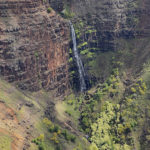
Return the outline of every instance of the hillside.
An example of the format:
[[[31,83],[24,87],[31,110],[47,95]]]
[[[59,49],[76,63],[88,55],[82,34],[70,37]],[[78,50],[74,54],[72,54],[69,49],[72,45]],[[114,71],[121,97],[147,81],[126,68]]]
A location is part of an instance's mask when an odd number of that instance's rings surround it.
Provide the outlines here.
[[[150,4],[149,0],[45,0],[1,0],[0,3],[0,150],[150,150],[150,47]]]

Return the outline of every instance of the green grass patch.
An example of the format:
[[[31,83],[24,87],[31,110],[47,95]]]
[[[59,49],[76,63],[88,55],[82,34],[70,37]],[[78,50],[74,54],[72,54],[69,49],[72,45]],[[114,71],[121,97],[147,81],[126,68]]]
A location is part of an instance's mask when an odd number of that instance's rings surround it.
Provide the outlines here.
[[[0,150],[11,150],[11,146],[12,138],[10,136],[0,133]]]
[[[56,105],[57,117],[59,120],[64,121],[68,119],[68,117],[71,117],[74,123],[77,124],[78,122],[78,121],[80,114],[78,110],[78,108],[76,104],[75,104],[76,102],[73,103],[73,102],[69,100],[70,101],[61,101],[63,102],[59,101]]]

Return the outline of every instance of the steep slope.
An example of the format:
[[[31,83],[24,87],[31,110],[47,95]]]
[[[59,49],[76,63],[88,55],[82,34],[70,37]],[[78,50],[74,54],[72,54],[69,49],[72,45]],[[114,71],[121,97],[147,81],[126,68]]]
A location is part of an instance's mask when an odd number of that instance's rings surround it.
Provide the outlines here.
[[[76,32],[77,37],[78,49],[80,52],[89,81],[89,84],[94,87],[84,95],[84,98],[79,96],[74,98],[70,97],[66,100],[66,104],[61,103],[61,108],[59,104],[60,112],[64,109],[64,113],[60,114],[66,113],[77,122],[79,121],[80,126],[86,135],[87,139],[91,142],[93,142],[91,149],[108,150],[116,149],[119,150],[134,150],[149,150],[150,136],[149,124],[150,120],[149,82],[149,78],[150,40],[150,16],[149,18],[150,10],[150,4],[149,0],[75,0],[65,0],[61,1],[57,0],[50,0],[51,6],[59,13],[66,18],[68,18],[73,22]],[[77,82],[77,77],[75,73],[76,69],[72,64],[73,62],[71,49],[70,51],[70,65],[71,75]]]
[[[22,90],[18,89],[7,82],[1,79],[0,80],[0,138],[0,150],[38,150],[42,149],[47,150],[54,150],[58,149],[67,150],[71,150],[78,147],[85,149],[89,144],[83,140],[83,134],[77,129],[77,125],[75,121],[71,120],[65,112],[60,110],[63,108],[63,105],[58,108],[58,104],[61,104],[60,99],[53,96],[50,92],[46,92],[41,90],[37,92],[29,92]],[[41,141],[37,139],[42,139]],[[55,106],[56,103],[56,108]]]
[[[0,127],[0,139],[1,137],[0,145],[0,149],[3,150],[8,150],[10,149],[15,150],[28,149],[30,145],[30,143],[33,138],[38,132],[36,132],[34,124],[35,124],[35,122],[39,120],[41,115],[37,113],[40,109],[40,105],[36,102],[34,98],[28,95],[23,94],[21,91],[19,91],[14,87],[10,85],[6,82],[0,79]],[[42,106],[41,108],[41,113],[42,115]]]
[[[0,149],[9,149],[18,150],[23,149],[35,150],[39,149],[50,150],[91,150],[95,149],[112,150],[149,150],[150,144],[150,130],[149,126],[150,120],[150,75],[149,71],[150,43],[150,28],[149,24],[150,4],[149,0],[46,0],[1,0],[0,5],[0,111]],[[86,71],[86,83],[91,89],[83,93],[75,95],[73,90],[70,96],[66,95],[68,88],[68,67],[70,70],[70,80],[77,84],[76,88],[78,88],[78,73],[76,65],[73,58],[72,43],[69,43],[69,26],[66,20],[61,17],[71,20],[75,28],[77,39],[78,48]],[[65,95],[64,101],[60,101],[60,99],[59,95]],[[18,86],[17,88],[9,84],[4,79]],[[42,91],[42,89],[46,90],[49,92]]]
[[[123,71],[131,72],[129,73],[134,75],[141,71],[143,63],[149,59],[150,47],[149,41],[150,33],[150,26],[149,28],[150,21],[149,17],[150,9],[150,5],[149,0],[100,0],[85,0],[81,1],[79,0],[63,1],[59,1],[50,0],[51,6],[58,12],[65,15],[71,19],[75,26],[78,40],[78,48],[82,57],[86,71],[92,85],[97,82],[105,80],[109,75],[113,66],[121,67]],[[68,16],[72,13],[72,15]]]
[[[16,85],[25,90],[36,91],[42,88],[49,90],[56,90],[57,88],[56,94],[59,95],[66,91],[68,87],[67,59],[68,53],[67,51],[69,47],[69,30],[67,22],[64,20],[52,10],[46,2],[39,0],[5,0],[1,0],[0,3],[0,75],[4,76],[5,80],[15,83]]]

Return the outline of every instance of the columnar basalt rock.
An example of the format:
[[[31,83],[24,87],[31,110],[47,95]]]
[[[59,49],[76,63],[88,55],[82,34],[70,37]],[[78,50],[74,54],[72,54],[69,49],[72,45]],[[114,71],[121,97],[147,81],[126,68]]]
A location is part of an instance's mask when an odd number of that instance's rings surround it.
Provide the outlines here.
[[[57,89],[59,94],[67,90],[68,82],[68,68],[67,64],[69,44],[69,28],[68,23],[52,10],[49,14],[46,9],[50,6],[46,4],[41,0],[1,0],[0,3],[0,75],[10,82],[13,82],[21,88],[25,90],[36,91],[42,88],[48,90],[52,90]]]

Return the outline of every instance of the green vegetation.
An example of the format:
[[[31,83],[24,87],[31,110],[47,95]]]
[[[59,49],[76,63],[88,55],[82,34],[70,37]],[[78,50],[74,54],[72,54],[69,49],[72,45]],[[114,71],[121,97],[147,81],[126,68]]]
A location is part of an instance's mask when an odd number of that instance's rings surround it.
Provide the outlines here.
[[[69,57],[68,61],[69,67],[69,78],[70,84],[73,90],[68,91],[72,94],[66,96],[62,101],[62,97],[49,96],[51,92],[45,93],[47,92],[42,91],[30,93],[30,92],[18,90],[6,82],[0,79],[0,100],[8,106],[13,108],[18,120],[18,124],[26,121],[26,118],[30,117],[29,122],[32,126],[35,133],[32,135],[34,138],[31,143],[31,149],[46,150],[134,150],[146,150],[150,148],[150,80],[150,65],[148,62],[144,67],[143,64],[144,60],[149,51],[145,52],[144,51],[146,43],[150,43],[148,38],[146,42],[144,35],[140,40],[140,36],[136,36],[132,39],[128,39],[128,36],[132,36],[132,30],[138,26],[139,22],[139,15],[136,11],[139,2],[126,3],[127,12],[125,31],[121,32],[120,28],[123,24],[112,25],[120,32],[115,38],[111,37],[107,38],[109,34],[116,34],[107,31],[107,28],[112,28],[108,25],[106,25],[105,30],[102,30],[102,35],[100,35],[101,30],[105,24],[99,27],[99,19],[99,15],[91,15],[90,10],[86,12],[88,19],[85,16],[81,19],[72,12],[73,8],[69,7],[71,1],[61,3],[64,5],[59,7],[59,10],[64,9],[60,14],[66,19],[71,20],[74,24],[77,39],[78,49],[81,55],[86,72],[88,76],[89,84],[92,88],[84,93],[78,93],[79,85],[79,80],[77,66],[73,58],[73,53],[71,47],[69,50]],[[10,150],[13,139],[13,136],[2,134],[0,136],[0,150]],[[39,61],[40,52],[38,51],[33,54]],[[47,8],[47,13],[52,13],[53,9],[50,7]],[[144,44],[136,47],[141,39]],[[105,45],[110,38],[110,46],[109,44],[105,47]],[[28,103],[34,104],[31,109],[28,105]],[[133,34],[134,35],[141,33],[136,30]],[[46,0],[42,0],[43,4],[46,3]],[[112,45],[115,49],[110,49]],[[21,84],[18,80],[17,85]],[[108,49],[102,49],[107,47],[108,45]],[[120,36],[120,33],[125,36]],[[126,35],[127,39],[124,38]],[[139,54],[144,53],[144,55]],[[100,20],[102,21],[103,17]]]
[[[67,141],[75,142],[76,141],[76,137],[72,134],[70,134],[66,131],[68,130],[64,130],[63,129],[62,134]]]
[[[96,32],[96,31],[97,30],[93,29],[94,30],[90,29],[85,32],[86,34],[89,33],[90,34]]]
[[[45,118],[44,117],[43,122],[46,126],[49,132],[53,134],[52,135],[50,139],[52,141],[56,144],[59,144],[62,137],[63,139],[63,136],[66,141],[70,141],[74,143],[75,143],[76,139],[76,135],[75,137],[72,133],[71,135],[67,130],[64,130],[57,125],[56,125],[49,120],[50,119]]]
[[[66,143],[71,143],[69,142],[73,143],[71,147],[75,146],[77,142],[76,137],[76,136],[71,133],[65,129],[64,129],[51,121],[47,118],[44,118],[42,122],[43,126],[44,124],[43,129],[47,129],[46,130],[47,131],[43,134],[41,134],[36,138],[31,141],[37,145],[39,150],[49,150],[48,144],[50,146],[53,146],[50,149],[53,147],[57,150],[58,149],[62,149],[62,147],[64,147]],[[44,131],[46,131],[44,130],[42,130]],[[51,142],[51,145],[50,144]]]
[[[38,54],[40,53],[36,52],[34,53],[35,57],[38,57],[40,55]]]
[[[69,149],[78,150],[76,149],[86,150],[100,149],[131,150],[135,145],[136,142],[140,146],[140,142],[138,138],[140,133],[142,132],[141,128],[145,122],[143,122],[145,117],[144,110],[149,108],[148,102],[144,101],[149,95],[148,90],[150,89],[149,84],[149,75],[146,71],[142,77],[143,78],[139,78],[126,87],[123,83],[118,68],[114,68],[110,76],[102,83],[97,85],[97,87],[92,90],[88,91],[87,93],[76,96],[72,94],[66,97],[65,97],[64,101],[59,101],[57,105],[56,103],[57,119],[65,123],[69,120],[71,123],[70,127],[79,135],[79,137],[72,133],[57,123],[51,121],[47,118],[43,119],[40,126],[35,128],[40,128],[39,133],[43,133],[36,138],[31,141],[36,144],[39,150],[60,149],[64,149],[69,145]],[[142,140],[144,143],[143,147],[148,145],[149,137],[150,133],[148,131],[147,134],[143,136]],[[91,145],[87,142],[87,144],[82,140],[83,134],[88,135],[87,140],[88,140],[91,141]],[[8,95],[0,92],[1,96],[4,96],[5,100],[9,100]],[[40,107],[36,104],[35,102],[35,106]],[[7,86],[3,83],[2,84],[6,87]],[[11,139],[7,140],[11,142]],[[2,140],[4,145],[5,142]],[[149,110],[148,113],[150,114]],[[79,133],[82,132],[82,134]]]
[[[96,122],[92,124],[91,129],[92,127],[92,134],[91,139],[92,143],[96,144],[98,148],[98,149],[105,150],[119,149],[121,150],[126,149],[124,150],[130,149],[130,146],[125,143],[124,144],[125,138],[124,134],[121,133],[126,132],[127,132],[128,129],[129,131],[129,127],[125,125],[120,124],[120,113],[119,108],[120,110],[120,105],[113,104],[109,102],[106,102],[103,107],[103,108],[102,112],[101,112],[99,117]]]
[[[79,41],[81,37],[84,32],[85,28],[84,29],[85,25],[85,21],[84,23],[83,20],[79,20],[78,23],[74,24],[76,36],[76,37]]]
[[[113,73],[104,84],[98,86],[101,88],[98,88],[91,98],[88,98],[88,100],[86,100],[86,105],[82,106],[81,119],[80,117],[81,125],[82,129],[88,134],[92,133],[91,132],[91,124],[96,120],[99,115],[98,111],[99,112],[100,112],[102,103],[103,103],[103,99],[106,99],[119,97],[119,96],[118,92],[120,91],[121,94],[121,90],[119,90],[119,89],[121,85],[120,86],[120,81],[118,77],[118,72],[116,68],[115,71]]]
[[[41,150],[45,150],[44,143],[43,144],[44,138],[44,134],[40,134],[40,136],[35,139],[32,140],[32,142],[36,144],[37,146],[38,144],[38,149]]]
[[[72,94],[70,95],[69,96],[65,98],[65,101],[57,103],[56,105],[56,109],[58,113],[58,117],[63,120],[66,120],[66,118],[70,117],[72,118],[72,122],[75,124],[78,124],[78,121],[80,114],[79,110],[78,110],[83,100],[83,97],[77,97],[77,98]]]
[[[83,42],[85,43],[80,43],[82,44],[78,45],[78,49],[80,49],[88,44],[87,42]]]
[[[53,8],[49,7],[47,9],[47,13],[51,13],[52,9]]]
[[[139,134],[142,131],[138,131],[142,129],[143,119],[143,112],[146,107],[147,103],[144,99],[147,94],[148,88],[144,80],[140,78],[135,81],[129,86],[126,87],[123,83],[120,72],[120,68],[115,68],[117,66],[115,62],[114,65],[114,70],[113,68],[111,74],[104,83],[99,84],[95,90],[90,92],[90,91],[85,94],[81,95],[77,97],[72,96],[66,97],[64,103],[65,107],[64,112],[66,112],[69,118],[71,118],[74,120],[79,120],[79,124],[77,124],[79,130],[83,132],[90,137],[87,139],[92,142],[88,149],[104,150],[106,149],[114,150],[112,149],[119,150],[130,150],[134,147],[139,148],[140,143],[137,133]],[[72,114],[73,109],[75,109],[77,113],[78,111],[77,119]],[[149,141],[149,132],[145,137],[146,140]],[[148,75],[144,76],[148,81]],[[73,108],[72,110],[68,110],[68,108]]]
[[[73,17],[74,17],[74,13],[71,12],[69,7],[67,6],[65,6],[65,9],[61,12],[63,13],[61,13],[64,18],[69,19]]]
[[[73,62],[73,58],[71,58],[73,57],[69,58],[69,63],[72,63]]]
[[[85,49],[81,51],[80,54],[82,55],[86,55],[89,51],[89,49]]]
[[[46,4],[46,0],[42,0],[44,4],[45,2]]]
[[[7,135],[0,133],[0,150],[10,150],[11,149],[11,145],[12,139],[9,135]]]

